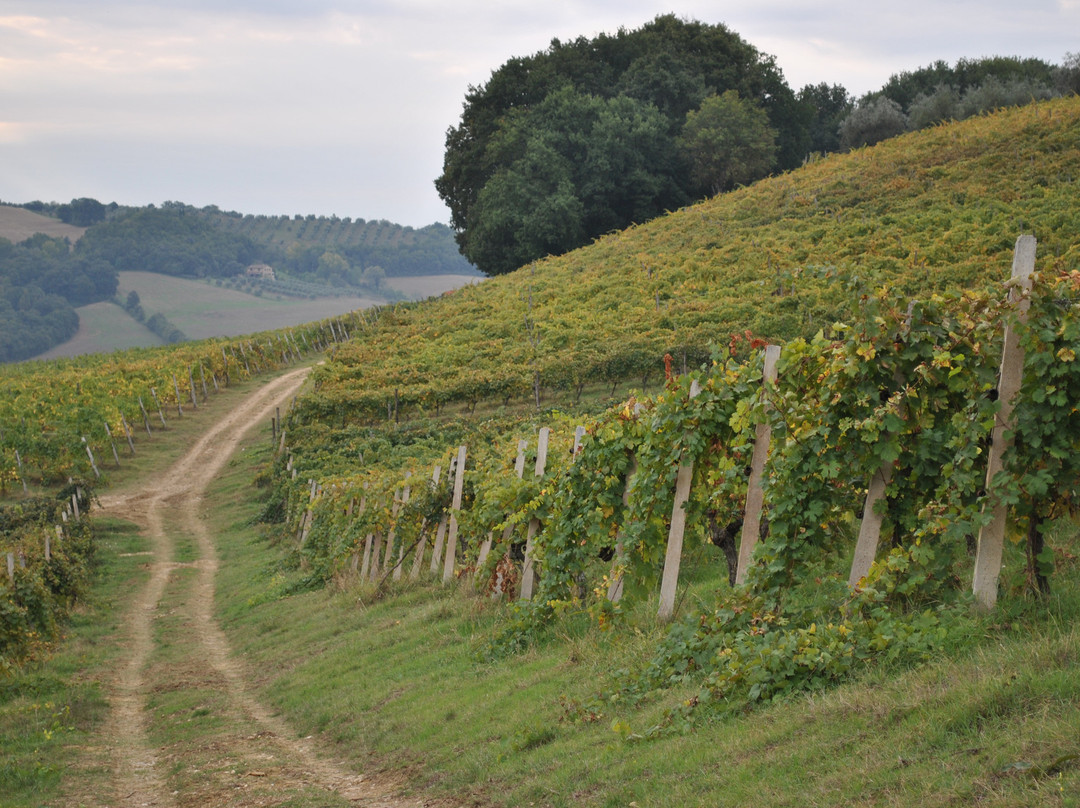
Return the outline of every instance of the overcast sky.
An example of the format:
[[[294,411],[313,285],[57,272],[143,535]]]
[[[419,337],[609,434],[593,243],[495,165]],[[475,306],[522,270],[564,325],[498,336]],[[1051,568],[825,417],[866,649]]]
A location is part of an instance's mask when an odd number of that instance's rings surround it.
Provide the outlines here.
[[[542,51],[551,41],[639,27],[663,12],[712,24],[723,23],[761,51],[773,55],[793,90],[812,83],[842,84],[856,96],[880,87],[893,74],[943,60],[998,55],[1037,57],[1056,64],[1080,48],[1080,0],[892,0],[739,0],[576,0],[0,0],[0,201],[65,200],[83,196],[135,205],[173,200],[249,213],[347,215],[418,226],[450,219],[432,184],[441,171],[445,132],[458,121],[467,86],[482,84],[506,59]]]

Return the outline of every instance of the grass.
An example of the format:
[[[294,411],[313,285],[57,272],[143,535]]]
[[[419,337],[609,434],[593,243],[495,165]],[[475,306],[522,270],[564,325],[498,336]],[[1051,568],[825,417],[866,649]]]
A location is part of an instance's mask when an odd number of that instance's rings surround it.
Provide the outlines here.
[[[110,779],[108,750],[96,744],[94,735],[109,710],[100,684],[119,656],[116,642],[126,599],[146,578],[141,555],[147,545],[133,524],[101,518],[96,525],[99,532],[97,583],[88,598],[75,609],[63,639],[42,659],[0,682],[0,804],[6,808],[67,804],[68,789],[76,784],[80,792],[105,793]]]
[[[131,348],[157,346],[165,344],[163,340],[125,312],[122,307],[112,302],[100,302],[76,308],[79,319],[79,328],[74,337],[35,358],[40,359],[49,359]]]
[[[197,339],[219,336],[233,336],[259,331],[283,328],[326,318],[373,305],[381,301],[362,297],[340,298],[321,298],[314,300],[275,299],[217,286],[208,282],[174,277],[148,272],[120,272],[119,295],[123,299],[132,291],[137,291],[145,314],[161,313],[190,338]]]
[[[285,328],[334,316],[379,304],[381,299],[357,296],[308,299],[275,298],[270,295],[258,296],[234,289],[219,287],[210,282],[174,277],[148,272],[121,272],[118,296],[124,299],[131,290],[137,292],[146,315],[161,313],[191,339],[241,335],[265,330]],[[81,321],[75,337],[34,358],[49,359],[164,344],[160,337],[132,318],[117,303],[100,302],[75,309]],[[434,275],[386,279],[387,286],[412,298],[420,299],[476,282],[476,277],[464,275]],[[0,206],[0,235],[3,231],[3,206]]]
[[[1080,649],[1080,589],[1076,562],[1067,560],[1046,603],[1011,595],[997,613],[976,623],[977,634],[958,655],[911,670],[873,668],[834,689],[781,700],[735,716],[713,719],[687,733],[634,742],[634,734],[660,721],[665,710],[696,694],[694,682],[631,706],[601,695],[615,691],[620,670],[643,665],[660,632],[649,607],[638,609],[624,626],[608,633],[572,619],[522,655],[485,664],[475,652],[506,621],[504,610],[472,594],[467,586],[400,585],[390,597],[371,602],[369,591],[352,587],[296,593],[301,574],[281,567],[281,551],[259,538],[245,464],[267,454],[265,447],[249,450],[213,490],[209,504],[223,530],[218,607],[235,651],[247,660],[266,701],[282,712],[300,734],[320,734],[360,768],[404,773],[418,792],[481,805],[812,805],[1080,805],[1080,764],[1067,758],[1080,752],[1080,678],[1075,675]],[[1054,540],[1061,549],[1076,550],[1075,528],[1069,527]],[[699,572],[690,594],[705,592],[717,582]]]
[[[39,214],[17,206],[0,204],[0,237],[5,238],[16,244],[38,233],[42,233],[50,237],[68,238],[74,244],[85,232],[86,228],[70,225],[53,218]]]

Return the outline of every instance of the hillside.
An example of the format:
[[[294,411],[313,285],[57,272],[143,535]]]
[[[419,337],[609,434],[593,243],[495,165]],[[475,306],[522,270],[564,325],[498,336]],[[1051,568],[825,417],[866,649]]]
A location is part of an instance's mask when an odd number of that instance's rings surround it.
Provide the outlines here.
[[[141,276],[137,287],[127,282],[119,291],[123,297],[133,290],[150,296],[143,307],[147,318],[160,314],[188,338],[233,335],[292,325],[395,299],[418,299],[480,280],[479,274],[458,255],[450,231],[439,224],[416,230],[382,221],[366,223],[313,217],[258,217],[219,213],[215,207],[199,210],[175,202],[132,210],[85,200],[97,207],[101,220],[89,227],[74,227],[36,211],[0,205],[0,261],[0,360],[13,361],[157,344],[166,331],[159,327],[157,336],[137,322],[125,322],[126,312],[110,305],[118,290],[118,273]],[[246,265],[267,261],[276,266],[276,278],[254,281],[243,276]],[[219,294],[209,293],[206,281],[218,284]],[[37,203],[45,212],[58,208]],[[91,321],[80,323],[82,313]]]
[[[73,243],[82,236],[86,228],[66,224],[57,219],[30,211],[24,208],[0,203],[0,237],[16,243],[39,233],[58,238],[67,238]]]
[[[201,788],[273,790],[272,782],[297,783],[287,746],[263,757],[260,741],[282,730],[259,717],[281,715],[309,745],[417,801],[485,806],[758,805],[1073,806],[1080,800],[1080,564],[1074,501],[1080,482],[1080,328],[1076,177],[1080,176],[1080,99],[1073,98],[946,125],[803,167],[436,300],[380,306],[298,333],[143,352],[121,357],[6,369],[4,481],[44,481],[87,473],[81,434],[108,460],[101,420],[141,423],[136,392],[184,383],[236,373],[257,355],[272,367],[304,346],[325,346],[309,387],[275,422],[272,441],[252,437],[194,508],[159,495],[188,520],[174,552],[120,524],[103,550],[112,565],[169,586],[138,586],[122,600],[158,642],[133,669],[149,694],[136,722],[162,761],[153,793],[196,805]],[[996,452],[1003,322],[1027,351],[1004,468],[988,486],[986,455]],[[971,590],[986,527],[998,505],[1008,514],[997,606],[977,608]],[[1025,325],[1003,292],[1020,233],[1037,234],[1036,275]],[[12,688],[0,730],[17,739],[32,714],[52,741],[39,688],[59,686],[32,675]],[[72,720],[68,753],[89,770],[110,726],[83,707]],[[100,640],[109,621],[86,618],[96,678],[133,654],[130,644]],[[857,535],[879,515],[875,562],[851,583]],[[764,528],[743,533],[760,435]],[[777,381],[763,385],[763,342],[781,343]],[[732,582],[733,554],[756,541],[747,580]],[[211,624],[213,654],[200,654],[187,634]],[[164,438],[185,446],[180,414]],[[294,797],[297,805],[330,804],[322,793]],[[518,599],[532,565],[533,599]],[[65,430],[38,429],[48,411]],[[36,760],[39,731],[19,759]],[[545,466],[537,437],[551,429]],[[136,496],[134,518],[154,521]],[[154,552],[148,568],[127,555]]]
[[[850,280],[869,290],[884,283],[916,298],[932,292],[999,284],[1017,235],[1028,231],[1039,237],[1039,268],[1075,267],[1080,256],[1080,210],[1075,203],[1080,165],[1080,100],[1073,98],[1019,108],[906,135],[870,148],[828,158],[600,239],[589,247],[537,263],[423,306],[397,306],[362,340],[349,345],[319,376],[319,393],[308,407],[364,420],[385,411],[385,396],[395,394],[400,406],[433,409],[445,403],[490,398],[524,400],[532,395],[537,378],[543,392],[573,389],[582,381],[656,380],[666,352],[682,367],[694,368],[709,358],[711,349],[746,331],[770,341],[812,334],[837,319],[845,319],[858,295],[844,286]]]

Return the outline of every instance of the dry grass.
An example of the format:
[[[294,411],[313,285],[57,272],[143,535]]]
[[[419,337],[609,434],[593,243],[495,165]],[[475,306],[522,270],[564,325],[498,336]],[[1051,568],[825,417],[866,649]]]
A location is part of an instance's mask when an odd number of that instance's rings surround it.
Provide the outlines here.
[[[23,241],[38,233],[42,233],[51,237],[67,238],[72,242],[77,241],[84,233],[86,228],[72,226],[55,219],[32,212],[23,208],[0,204],[0,236],[16,243]]]

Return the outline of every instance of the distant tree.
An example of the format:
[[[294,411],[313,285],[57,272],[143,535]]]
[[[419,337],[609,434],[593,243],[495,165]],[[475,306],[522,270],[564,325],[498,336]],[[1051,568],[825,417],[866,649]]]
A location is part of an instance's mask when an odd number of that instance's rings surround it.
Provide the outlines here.
[[[124,304],[124,308],[136,321],[143,322],[145,319],[145,314],[138,294],[134,289],[128,293]]]
[[[1018,106],[1053,97],[1054,91],[1050,86],[1042,82],[1021,78],[1003,81],[995,77],[990,77],[981,84],[966,91],[960,105],[962,113],[961,117],[970,117],[980,113],[1013,106]]]
[[[1061,65],[1056,68],[1053,73],[1054,86],[1060,94],[1080,94],[1080,52],[1067,53]]]
[[[1017,80],[1028,81],[1050,86],[1054,83],[1055,67],[1039,59],[994,56],[975,59],[959,59],[953,67],[941,59],[929,66],[893,75],[885,85],[874,96],[884,96],[896,102],[904,112],[908,112],[919,96],[930,96],[942,85],[948,85],[961,94],[986,83],[991,78],[1004,82]]]
[[[800,90],[797,96],[798,101],[806,107],[810,113],[810,121],[808,129],[809,143],[808,151],[822,154],[837,151],[840,147],[838,129],[842,120],[849,115],[854,106],[854,101],[843,86],[821,83],[816,85],[807,85]]]
[[[366,285],[373,289],[378,290],[382,288],[386,275],[385,270],[379,266],[372,266],[365,269],[362,276],[364,285]]]
[[[106,206],[94,199],[86,198],[73,199],[70,203],[58,206],[56,210],[57,215],[63,222],[81,227],[87,227],[105,219],[106,211]]]
[[[350,269],[350,265],[347,259],[335,251],[324,251],[318,260],[316,271],[318,277],[329,284],[334,285],[341,285],[345,282]]]
[[[680,207],[701,193],[702,185],[676,146],[689,112],[697,109],[706,97],[733,90],[765,114],[774,133],[776,166],[791,169],[806,155],[808,108],[797,101],[774,62],[723,26],[689,22],[665,14],[636,30],[564,42],[555,39],[545,52],[508,60],[483,87],[470,87],[459,125],[447,132],[443,172],[434,184],[451,211],[451,223],[461,252],[482,271],[493,274],[510,271],[543,255],[566,251],[608,232]]]
[[[689,112],[678,144],[687,157],[691,168],[691,175],[696,186],[715,194],[741,184],[745,184],[768,174],[776,160],[775,132],[770,128],[768,118],[764,111],[748,101],[740,98],[737,91],[729,90],[719,96],[710,96],[703,101],[700,108]]]
[[[961,95],[952,84],[941,83],[929,94],[920,94],[912,104],[909,113],[909,124],[912,129],[920,129],[941,122],[962,117],[960,105]]]
[[[854,110],[841,124],[838,129],[841,149],[851,149],[874,144],[908,131],[908,119],[898,103],[886,97],[867,97],[862,99]]]

